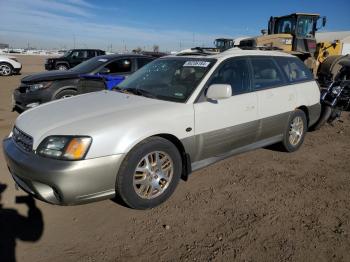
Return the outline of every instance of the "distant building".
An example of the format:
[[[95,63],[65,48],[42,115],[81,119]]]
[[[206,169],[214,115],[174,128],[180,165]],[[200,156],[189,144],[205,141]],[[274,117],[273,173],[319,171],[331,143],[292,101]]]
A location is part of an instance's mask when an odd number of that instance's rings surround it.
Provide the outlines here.
[[[9,48],[9,44],[0,43],[0,49],[4,49]]]

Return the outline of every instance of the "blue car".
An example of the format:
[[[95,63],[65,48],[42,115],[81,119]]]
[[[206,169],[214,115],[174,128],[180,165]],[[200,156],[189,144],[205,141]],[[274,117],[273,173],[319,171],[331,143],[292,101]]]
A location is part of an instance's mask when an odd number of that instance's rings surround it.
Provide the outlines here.
[[[83,74],[79,75],[80,79],[78,86],[78,93],[80,94],[98,91],[106,89],[111,90],[120,83],[127,77],[140,68],[155,59],[155,57],[141,56],[137,56],[133,55],[134,60],[136,58],[137,63],[132,64],[132,60],[124,56],[123,59],[119,59],[112,63],[111,63],[109,67],[105,67],[97,73],[93,74]]]
[[[20,113],[28,109],[50,101],[68,97],[83,93],[101,90],[101,89],[110,88],[124,80],[128,76],[146,64],[156,59],[156,57],[134,54],[113,54],[94,57],[68,70],[64,71],[59,70],[39,73],[27,76],[22,79],[19,87],[14,90],[13,97],[14,99],[13,110]]]

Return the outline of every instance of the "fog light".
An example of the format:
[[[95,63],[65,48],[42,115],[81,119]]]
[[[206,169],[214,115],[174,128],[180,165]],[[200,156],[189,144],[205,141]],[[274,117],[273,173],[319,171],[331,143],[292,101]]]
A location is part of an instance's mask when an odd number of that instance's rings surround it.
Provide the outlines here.
[[[38,106],[41,104],[38,102],[34,102],[36,103],[31,103],[26,106],[29,108],[33,108]]]

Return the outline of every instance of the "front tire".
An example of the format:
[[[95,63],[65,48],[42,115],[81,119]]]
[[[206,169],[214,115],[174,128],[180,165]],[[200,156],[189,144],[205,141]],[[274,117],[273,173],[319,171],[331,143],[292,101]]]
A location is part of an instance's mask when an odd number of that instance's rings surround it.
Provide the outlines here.
[[[13,68],[10,64],[6,63],[0,63],[0,75],[3,76],[9,76],[13,74]]]
[[[284,136],[282,143],[282,145],[285,151],[289,152],[293,152],[299,149],[300,147],[303,143],[307,129],[307,119],[305,114],[302,110],[296,109],[291,115],[288,122],[288,125],[285,131]]]
[[[181,177],[182,165],[181,157],[177,148],[168,140],[158,137],[151,137],[136,145],[127,155],[119,169],[116,181],[116,193],[127,206],[136,209],[147,209],[155,207],[167,200],[173,193]]]
[[[56,70],[59,70],[64,71],[68,70],[68,66],[67,66],[63,64],[60,64],[56,66]]]
[[[63,99],[71,97],[77,95],[77,91],[70,89],[68,90],[64,90],[60,92],[55,96],[55,100],[59,99]]]

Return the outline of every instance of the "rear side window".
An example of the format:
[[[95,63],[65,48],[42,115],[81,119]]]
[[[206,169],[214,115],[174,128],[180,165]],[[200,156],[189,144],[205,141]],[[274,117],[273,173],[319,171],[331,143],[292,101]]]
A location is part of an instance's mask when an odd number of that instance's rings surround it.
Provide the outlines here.
[[[253,72],[253,75],[254,89],[257,90],[269,88],[282,85],[285,84],[284,79],[278,67],[274,61],[271,58],[267,57],[268,58],[260,57],[252,57],[251,60]]]
[[[95,56],[95,51],[93,50],[89,50],[87,51],[88,57],[89,58],[91,58]]]
[[[132,61],[129,59],[119,59],[121,60],[114,61],[105,66],[105,68],[109,69],[109,73],[111,74],[116,73],[127,73],[131,72],[132,68]]]
[[[295,83],[305,81],[313,80],[313,76],[311,72],[299,58],[289,57],[277,57],[275,58],[280,67],[281,67],[284,74],[290,83]]]

